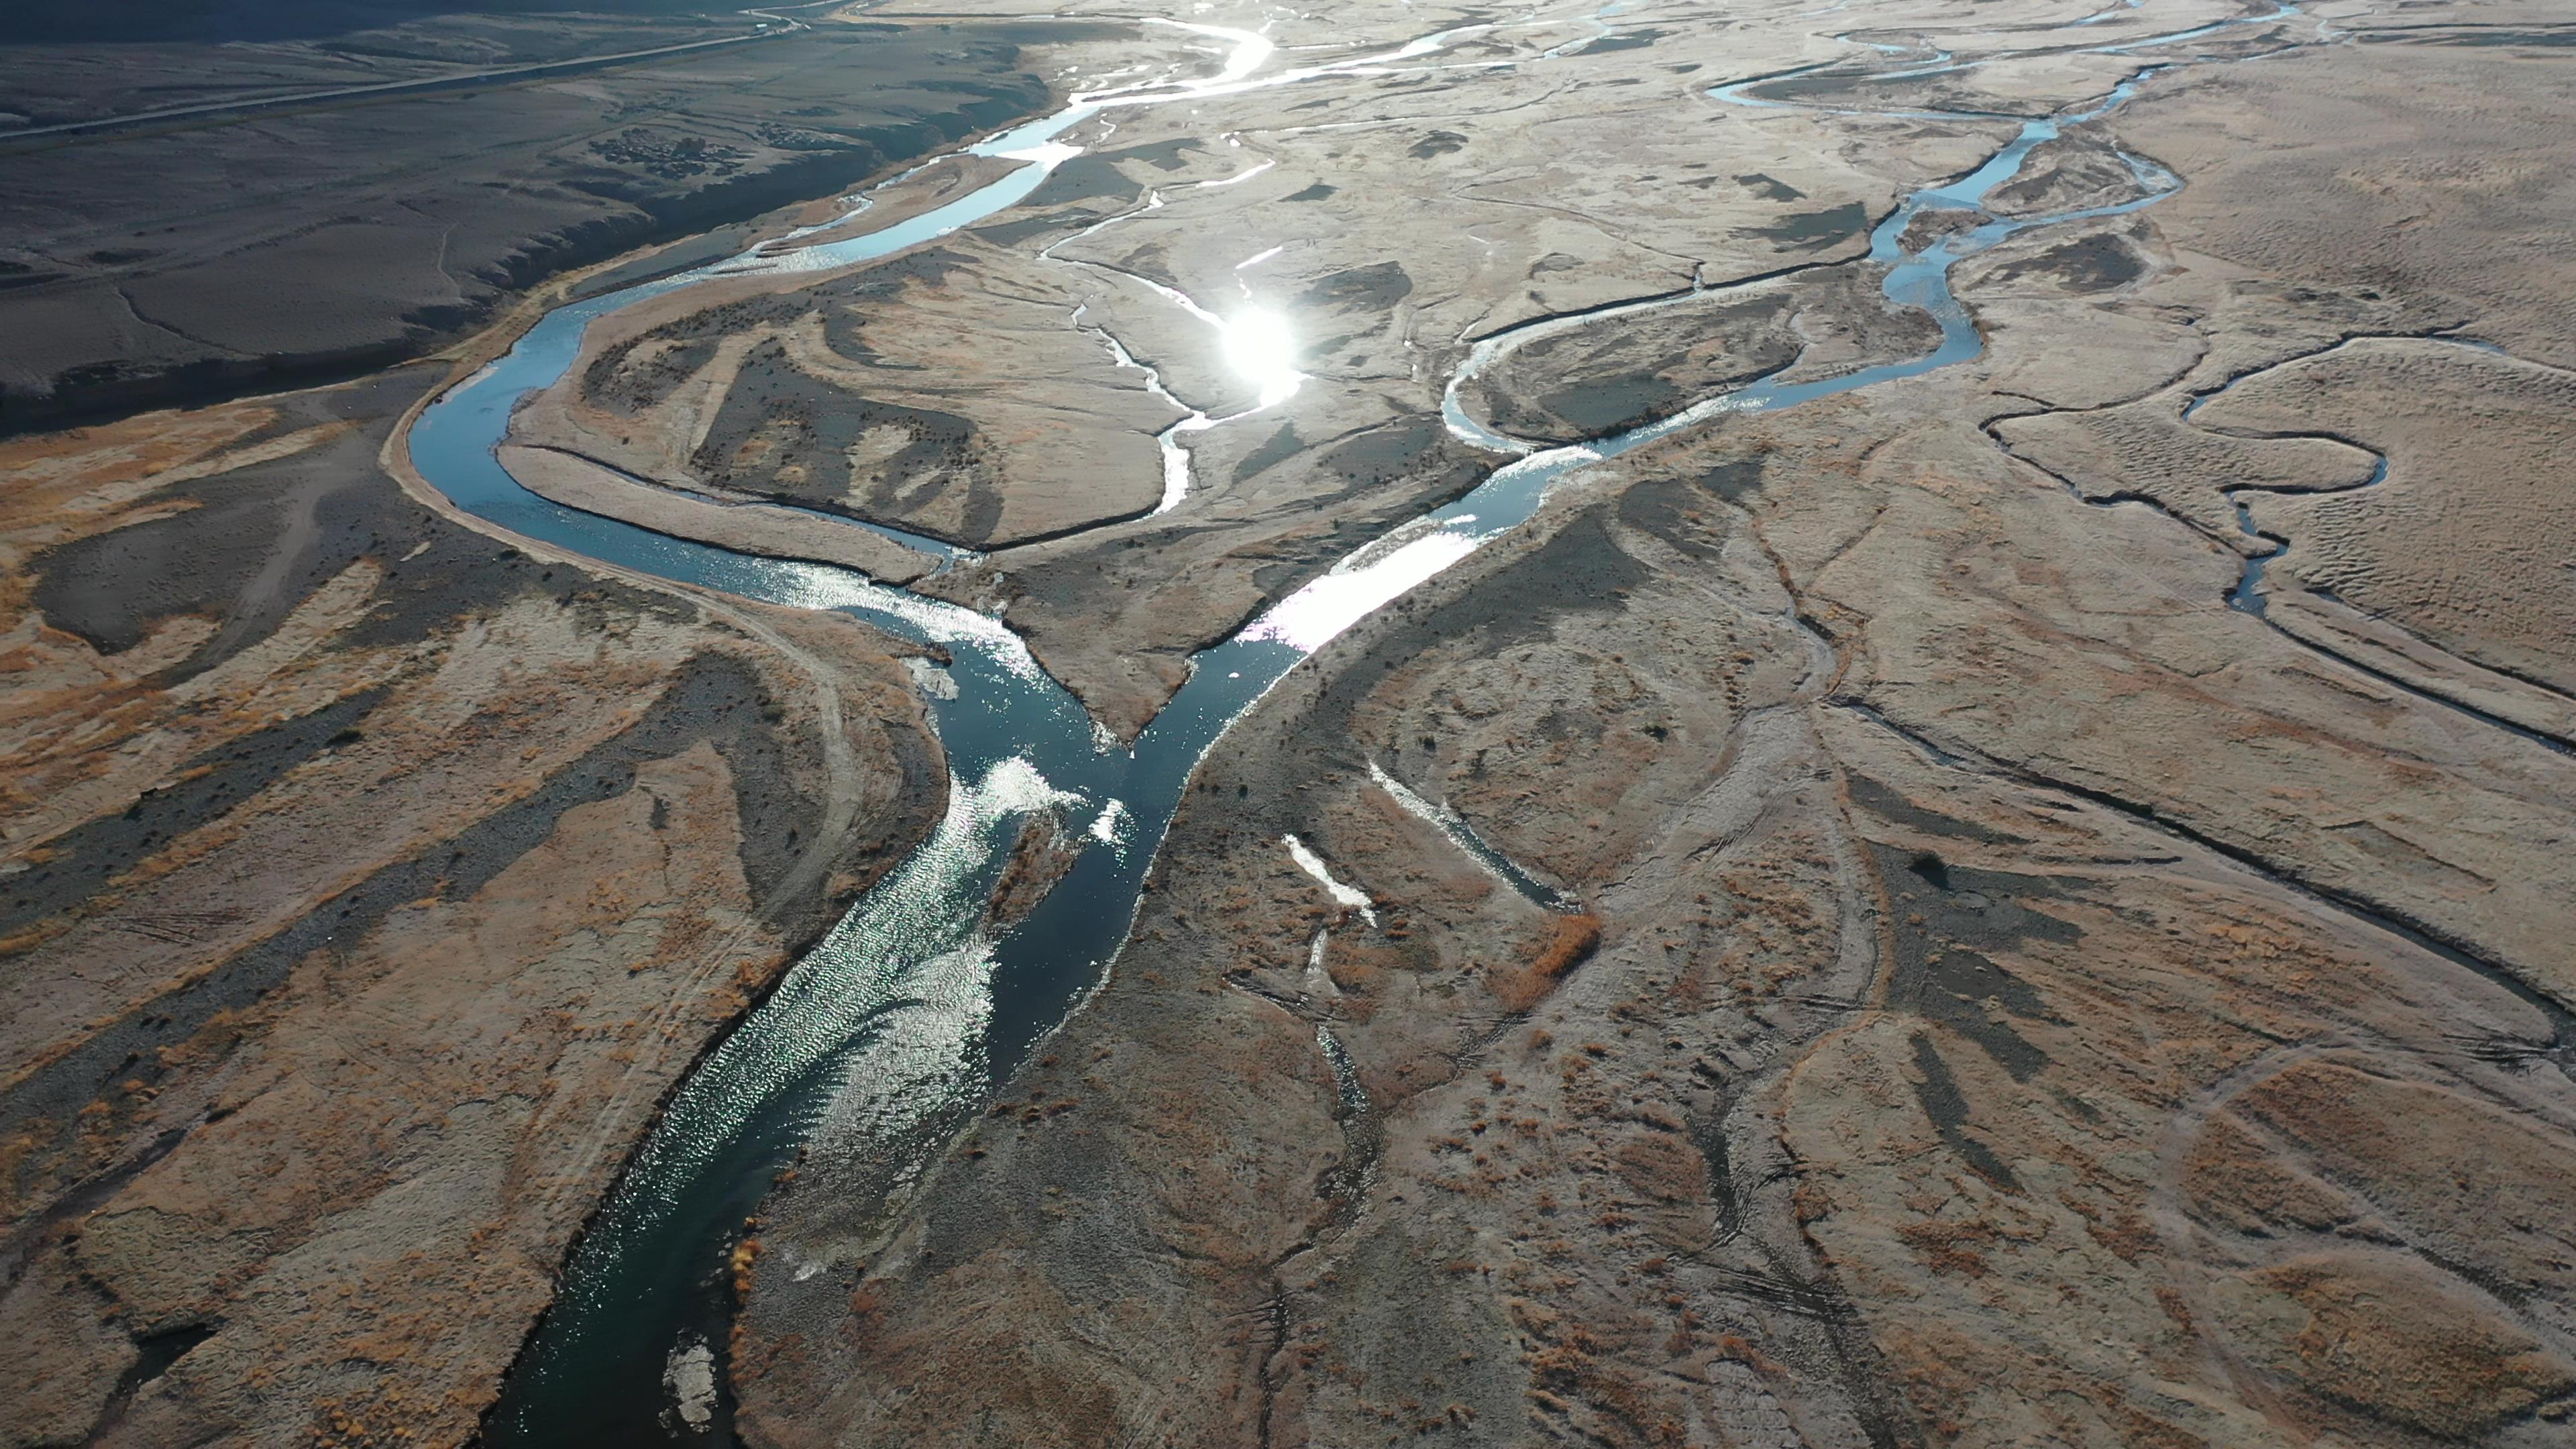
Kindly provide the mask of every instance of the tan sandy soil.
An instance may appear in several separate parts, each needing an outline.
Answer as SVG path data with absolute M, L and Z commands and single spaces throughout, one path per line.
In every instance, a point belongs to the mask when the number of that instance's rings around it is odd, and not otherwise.
M 1539 520 L 1358 627 L 1273 691 L 1208 760 L 1163 854 L 1135 934 L 1106 985 L 915 1189 L 813 1163 L 766 1211 L 736 1378 L 753 1443 L 2543 1444 L 2563 1439 L 2576 1370 L 2566 1251 L 2576 1101 L 2564 1065 L 2576 763 L 2560 681 L 2556 251 L 2530 242 L 2564 224 L 2547 51 L 2452 42 L 2341 45 L 2148 82 L 2135 108 L 2071 134 L 2037 160 L 2026 208 L 2095 202 L 2106 146 L 2152 154 L 2188 184 L 2139 215 L 2033 233 L 1959 270 L 1990 347 L 1972 364 L 1768 418 L 1727 418 L 1565 484 Z M 1465 286 L 1422 217 L 1474 193 L 1478 165 L 1595 199 L 1605 238 L 1657 233 L 1673 190 L 1655 148 L 1685 134 L 1721 175 L 1753 174 L 1747 136 L 1898 176 L 1947 140 L 1888 122 L 1735 113 L 1691 127 L 1586 105 L 1580 64 L 1547 93 L 1546 126 L 1481 108 L 1537 76 L 1416 97 L 1409 85 L 1335 104 L 1440 115 L 1437 194 L 1390 219 L 1345 188 L 1325 198 L 1347 241 L 1399 259 L 1410 291 L 1372 319 L 1457 358 L 1456 321 L 1530 305 Z M 1109 699 L 1108 644 L 1050 637 L 1049 619 L 1137 594 L 1198 608 L 1258 591 L 1129 524 L 1137 548 L 1072 539 L 1000 558 L 1042 658 Z M 1720 331 L 1578 328 L 1552 350 L 1514 358 L 1478 414 L 1559 427 L 1575 387 L 1714 368 Z M 1208 491 L 1176 516 L 1258 532 L 1256 497 L 1347 507 L 1292 450 L 1348 406 L 1319 374 L 1277 426 L 1192 443 Z M 2033 59 L 1889 94 L 2073 102 L 2121 73 L 2090 62 Z M 1376 780 L 1446 803 L 1584 920 L 1533 904 L 1410 814 Z M 1549 168 L 1588 128 L 1634 147 L 1633 210 Z M 1238 227 L 1209 253 L 1252 255 L 1253 224 L 1156 212 L 1163 248 L 1101 232 L 1189 288 L 1192 262 L 1169 238 Z M 2293 542 L 2265 579 L 2265 617 L 2229 607 L 2248 555 L 2232 502 Z M 1603 74 L 1690 55 L 1689 22 L 1649 7 L 1619 23 L 1685 30 L 1599 59 Z M 1822 56 L 1791 37 L 1836 15 L 1726 31 L 1728 45 L 1783 57 Z M 1798 323 L 1816 351 L 1888 324 L 1824 304 Z M 1289 857 L 1285 835 L 1370 898 L 1373 919 L 1340 907 Z M 1618 240 L 1580 251 L 1639 295 L 1676 284 L 1639 270 Z M 1392 163 L 1395 147 L 1301 174 L 1283 159 L 1280 187 Z M 2524 360 L 2362 334 L 2492 337 Z M 2235 55 L 2314 37 L 2276 26 L 2208 48 Z M 1997 16 L 1941 47 L 2032 43 Z M 2370 197 L 2439 188 L 2400 225 Z M 2155 8 L 2103 38 L 2183 27 Z
M 2439 343 L 2366 339 L 2252 377 L 2195 413 L 2195 421 L 2216 431 L 2262 435 L 2323 434 L 2350 439 L 2388 459 L 2386 482 L 2367 493 L 2259 500 L 2253 514 L 2259 526 L 2293 540 L 2286 566 L 2299 584 L 2392 620 L 2463 656 L 2533 679 L 2564 694 L 2576 692 L 2576 662 L 2565 653 L 2567 621 L 2576 617 L 2576 523 L 2563 504 L 2572 457 L 2565 423 L 2576 408 L 2576 374 Z
M 2336 1224 L 2422 1202 L 2396 1231 L 2436 1256 L 2469 1241 L 2444 1169 L 2403 1165 L 2482 1119 L 2485 1093 L 2523 1102 L 2546 1146 L 2456 1149 L 2511 1194 L 2554 1192 L 2570 1091 L 2514 1066 L 2551 1036 L 2547 1019 L 2490 983 L 2195 844 L 2060 791 L 1953 768 L 1827 698 L 1835 657 L 1803 639 L 1749 517 L 1712 489 L 1645 474 L 1607 503 L 1568 504 L 1553 538 L 1507 549 L 1335 647 L 1236 733 L 1202 776 L 1121 970 L 904 1211 L 857 1234 L 850 1200 L 813 1172 L 769 1206 L 747 1388 L 759 1438 L 778 1442 L 997 1441 L 1354 1442 L 1428 1434 L 1470 1442 L 2034 1442 L 2300 1442 L 2317 1426 L 2374 1438 L 2412 1426 L 2508 1423 L 2570 1386 L 2565 1348 L 2486 1290 L 2486 1267 L 2386 1269 L 2331 1234 Z M 2300 1056 L 2278 1042 L 2378 1041 L 2370 1068 L 2423 1086 L 2373 1120 L 2382 1136 L 2330 1172 L 2385 1204 L 2247 1229 L 2171 1182 L 2204 1111 Z M 1451 802 L 1522 863 L 1573 889 L 1606 928 L 1598 956 L 1554 975 L 1547 915 L 1498 884 L 1369 783 L 1372 762 Z M 1279 843 L 1293 829 L 1376 903 L 1376 927 L 1334 907 Z M 2389 1270 L 2457 1316 L 2439 1329 L 2389 1307 Z M 2334 1355 L 2371 1334 L 2394 1374 Z M 2216 1158 L 2229 1173 L 2273 1172 L 2264 1148 Z M 2445 1369 L 2416 1373 L 2429 1333 Z
M 869 189 L 870 205 L 858 210 L 835 206 L 806 224 L 820 227 L 807 235 L 771 244 L 774 250 L 829 244 L 912 219 L 1016 169 L 1019 163 L 996 158 L 960 154 L 934 158 L 905 177 L 900 184 Z
M 849 622 L 678 602 L 535 563 L 426 515 L 372 467 L 385 428 L 434 373 L 300 395 L 7 444 L 0 464 L 16 481 L 0 524 L 7 610 L 0 872 L 0 1174 L 8 1275 L 0 1316 L 25 1354 L 0 1443 L 459 1442 L 553 1292 L 552 1272 L 678 1073 L 929 819 L 940 783 L 904 673 Z
M 1063 324 L 1090 296 L 1068 273 L 963 243 L 919 255 L 909 267 L 781 295 L 777 284 L 726 284 L 741 300 L 651 325 L 677 305 L 614 318 L 590 341 L 604 361 L 575 371 L 520 419 L 518 435 L 597 453 L 640 475 L 838 511 L 979 547 L 996 547 L 1149 511 L 1163 491 L 1154 434 L 1180 413 L 1141 388 L 1141 370 L 1119 366 L 1098 340 Z M 916 313 L 894 327 L 877 322 L 890 289 Z
M 757 504 L 725 504 L 645 484 L 589 460 L 558 451 L 512 445 L 498 450 L 504 466 L 529 491 L 567 506 L 624 520 L 663 533 L 767 557 L 820 560 L 850 568 L 887 583 L 907 583 L 929 571 L 928 557 L 874 533 L 782 508 Z
M 728 282 L 613 317 L 517 435 L 649 478 L 602 511 L 741 520 L 762 494 L 994 545 L 924 588 L 994 607 L 1114 732 L 1141 729 L 1203 643 L 1497 464 L 1441 426 L 1443 382 L 1498 329 L 1704 285 L 1687 305 L 1533 329 L 1461 403 L 1530 436 L 1581 437 L 1769 368 L 1826 378 L 1928 347 L 1923 319 L 1883 304 L 1863 237 L 1901 194 L 1971 169 L 2015 123 L 1832 110 L 2067 111 L 2150 64 L 2135 102 L 2040 149 L 1996 215 L 2106 204 L 2170 168 L 2182 189 L 2138 213 L 2035 229 L 1954 273 L 1986 345 L 1973 362 L 1775 414 L 1728 415 L 1570 476 L 1530 523 L 1336 639 L 1237 722 L 1200 766 L 1109 978 L 916 1176 L 899 1151 L 817 1152 L 764 1203 L 727 1367 L 748 1444 L 2540 1446 L 2567 1442 L 2575 1401 L 2576 704 L 2566 672 L 2567 76 L 2557 19 L 2524 1 L 2317 10 L 2116 56 L 2078 53 L 2249 12 L 2159 0 L 2075 29 L 2090 0 L 1709 10 L 1654 1 L 1498 18 L 1404 6 L 1311 17 L 1222 5 L 1200 19 L 1269 26 L 1284 69 L 1489 20 L 1439 57 L 1099 116 L 1067 134 L 1087 153 L 991 223 L 872 267 Z M 683 1061 L 920 823 L 938 781 L 905 674 L 852 625 L 574 579 L 397 508 L 347 516 L 289 477 L 308 526 L 246 523 L 226 479 L 371 446 L 384 404 L 341 416 L 307 400 L 188 416 L 18 458 L 6 580 L 21 678 L 5 705 L 6 1005 L 11 1337 L 43 1346 L 17 1442 L 464 1438 L 579 1222 Z M 1083 25 L 1025 59 L 1062 91 L 1210 64 L 1214 44 L 1076 0 Z M 1295 340 L 1296 395 L 1241 417 L 1257 385 L 1167 287 L 1220 316 L 1274 308 Z M 986 921 L 1016 919 L 1066 863 L 1057 821 L 1024 828 Z M 1154 432 L 1179 414 L 1110 343 L 1219 424 L 1186 435 L 1191 494 L 1163 515 Z M 1525 894 L 1407 803 L 1447 807 L 1540 887 Z M 1761 74 L 1766 108 L 1710 100 L 1707 86 Z M 1343 904 L 1296 857 L 1291 837 L 1367 905 Z

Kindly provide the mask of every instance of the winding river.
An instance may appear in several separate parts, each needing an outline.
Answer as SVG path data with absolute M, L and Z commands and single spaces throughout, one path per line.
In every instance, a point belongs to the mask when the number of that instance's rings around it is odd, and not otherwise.
M 1985 218 L 1978 203 L 2064 127 L 2102 116 L 2129 98 L 2144 71 L 2080 111 L 2041 119 L 1923 113 L 2015 125 L 2015 133 L 1972 173 L 1907 195 L 1869 236 L 1888 300 L 1935 316 L 1942 339 L 1929 354 L 1820 379 L 1776 374 L 1646 425 L 1582 444 L 1544 449 L 1481 424 L 1458 401 L 1459 384 L 1527 340 L 1723 292 L 1709 286 L 1574 318 L 1542 319 L 1476 341 L 1449 382 L 1442 411 L 1457 435 L 1508 460 L 1471 492 L 1362 548 L 1195 659 L 1192 676 L 1130 748 L 1117 747 L 1000 620 L 823 565 L 746 556 L 550 503 L 521 487 L 496 460 L 514 408 L 567 373 L 591 321 L 649 298 L 743 272 L 849 267 L 927 242 L 1016 205 L 1079 148 L 1063 137 L 1104 113 L 1406 65 L 1491 27 L 1429 35 L 1389 51 L 1273 73 L 1271 43 L 1247 32 L 1184 25 L 1228 50 L 1214 76 L 1079 95 L 1061 110 L 966 148 L 1022 165 L 947 205 L 862 236 L 803 244 L 847 218 L 714 265 L 567 305 L 545 316 L 504 356 L 425 409 L 407 435 L 412 465 L 459 507 L 499 528 L 624 570 L 784 606 L 845 611 L 900 637 L 938 647 L 950 661 L 925 692 L 954 780 L 946 813 L 928 839 L 874 888 L 686 1080 L 577 1247 L 553 1307 L 485 1428 L 493 1446 L 729 1437 L 711 1387 L 726 1321 L 725 1253 L 778 1170 L 801 1151 L 923 1157 L 1099 982 L 1132 925 L 1143 880 L 1197 763 L 1230 724 L 1290 669 L 1357 621 L 1527 520 L 1566 474 L 1729 414 L 1774 409 L 1913 376 L 1978 356 L 1983 338 L 1947 283 L 1952 265 L 2029 228 L 2135 211 L 2180 185 L 2154 164 L 2128 157 L 2138 194 L 2115 204 L 2038 218 Z M 1014 930 L 984 935 L 985 906 L 1023 821 L 1042 809 L 1069 823 L 1084 845 L 1067 875 Z M 1949 209 L 1985 219 L 1909 250 L 1905 236 L 1918 214 Z M 1188 468 L 1166 434 L 1166 507 L 1185 505 Z M 1746 81 L 1707 92 L 1722 104 L 1779 106 Z

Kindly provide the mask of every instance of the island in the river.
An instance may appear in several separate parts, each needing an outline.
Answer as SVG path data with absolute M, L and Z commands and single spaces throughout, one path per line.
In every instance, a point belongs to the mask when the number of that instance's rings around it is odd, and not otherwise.
M 0 1319 L 0 1447 L 177 1445 L 2183 1446 L 2576 1445 L 2576 717 L 2576 24 L 2535 0 L 1595 0 L 1522 8 L 902 0 L 751 8 L 361 1 L 41 4 L 0 53 Z

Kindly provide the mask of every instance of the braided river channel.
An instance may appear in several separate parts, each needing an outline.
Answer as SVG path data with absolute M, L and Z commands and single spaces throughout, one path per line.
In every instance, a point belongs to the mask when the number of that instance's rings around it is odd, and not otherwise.
M 2033 147 L 2121 105 L 2152 67 L 2079 109 L 2038 120 L 1958 111 L 1893 113 L 2011 125 L 2014 134 L 1971 173 L 1908 194 L 1871 230 L 1869 254 L 1891 305 L 1929 312 L 1941 330 L 1932 352 L 1815 381 L 1756 380 L 1651 423 L 1580 444 L 1543 448 L 1480 424 L 1457 401 L 1460 383 L 1525 341 L 1726 292 L 1721 282 L 1570 317 L 1537 319 L 1475 341 L 1449 381 L 1442 410 L 1454 434 L 1496 455 L 1497 467 L 1473 490 L 1359 549 L 1194 659 L 1193 674 L 1131 746 L 1116 744 L 999 619 L 822 564 L 749 556 L 558 505 L 519 486 L 496 457 L 516 406 L 568 373 L 591 321 L 644 300 L 745 272 L 824 271 L 893 255 L 1008 210 L 1081 149 L 1065 136 L 1118 110 L 1427 64 L 1482 25 L 1327 64 L 1274 69 L 1272 44 L 1250 32 L 1184 25 L 1227 50 L 1215 75 L 1075 96 L 1063 109 L 964 148 L 1018 167 L 937 209 L 853 238 L 797 246 L 798 235 L 725 261 L 566 305 L 542 317 L 507 353 L 423 410 L 405 440 L 416 472 L 460 508 L 500 530 L 629 572 L 787 607 L 844 611 L 949 660 L 925 692 L 953 780 L 944 817 L 910 856 L 881 879 L 687 1077 L 576 1247 L 550 1309 L 485 1426 L 491 1446 L 730 1441 L 720 1361 L 731 1302 L 724 1268 L 733 1240 L 778 1171 L 805 1153 L 927 1159 L 1106 973 L 1134 921 L 1147 871 L 1198 763 L 1231 723 L 1295 666 L 1353 624 L 1526 521 L 1568 473 L 1730 414 L 1777 409 L 1918 375 L 1980 355 L 1983 337 L 1948 285 L 1952 265 L 2023 231 L 2148 207 L 2181 183 L 2153 163 L 2126 156 L 2137 192 L 2117 204 L 2043 217 L 1992 219 L 1977 209 L 1986 192 L 2016 177 Z M 988 938 L 984 911 L 1024 820 L 1041 809 L 1087 825 L 1071 870 L 1017 926 Z M 1909 225 L 1925 211 L 1963 211 L 1982 219 L 1908 249 Z M 1770 77 L 1708 90 L 1718 104 L 1823 109 L 1759 94 Z M 2205 29 L 2097 49 L 2127 52 L 2205 34 Z M 879 529 L 942 556 L 953 548 Z M 860 525 L 816 515 L 817 529 Z M 2288 8 L 2231 24 L 2281 19 Z

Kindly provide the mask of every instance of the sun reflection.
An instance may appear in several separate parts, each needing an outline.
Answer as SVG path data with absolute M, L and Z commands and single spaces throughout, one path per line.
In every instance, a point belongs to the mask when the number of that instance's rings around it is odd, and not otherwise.
M 1271 309 L 1254 307 L 1222 320 L 1224 360 L 1237 374 L 1260 389 L 1257 407 L 1268 408 L 1295 394 L 1304 377 L 1296 369 L 1296 342 L 1285 315 Z

